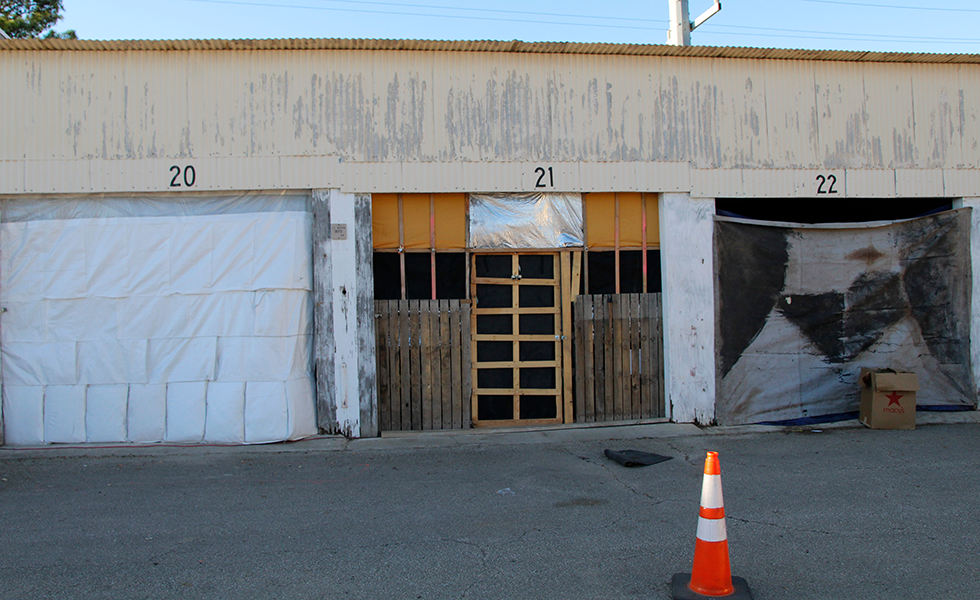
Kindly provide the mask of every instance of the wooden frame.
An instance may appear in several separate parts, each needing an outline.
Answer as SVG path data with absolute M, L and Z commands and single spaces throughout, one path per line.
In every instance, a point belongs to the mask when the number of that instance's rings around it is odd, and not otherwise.
M 474 303 L 477 296 L 477 284 L 511 286 L 511 307 L 481 308 L 475 303 L 471 310 L 471 325 L 472 387 L 471 411 L 474 427 L 544 424 L 554 424 L 572 421 L 571 340 L 571 269 L 570 252 L 544 251 L 520 251 L 508 250 L 511 260 L 511 278 L 477 277 L 475 263 L 479 255 L 501 253 L 476 251 L 471 253 L 470 297 Z M 479 418 L 479 399 L 480 395 L 509 395 L 513 397 L 512 419 L 488 420 Z M 530 396 L 554 396 L 556 404 L 555 419 L 520 419 L 521 398 Z M 544 254 L 553 257 L 551 278 L 523 278 L 520 273 L 520 256 Z M 555 368 L 556 387 L 523 389 L 520 385 L 519 368 Z M 520 286 L 552 286 L 554 290 L 554 307 L 520 307 Z M 513 343 L 512 360 L 478 362 L 478 343 L 485 341 L 508 341 Z M 523 361 L 519 359 L 521 341 L 555 342 L 555 360 Z M 480 388 L 478 370 L 492 368 L 509 368 L 515 370 L 512 379 L 513 386 L 508 388 Z M 524 314 L 554 315 L 554 334 L 520 334 L 520 316 Z M 512 315 L 511 334 L 478 334 L 477 318 L 482 315 Z

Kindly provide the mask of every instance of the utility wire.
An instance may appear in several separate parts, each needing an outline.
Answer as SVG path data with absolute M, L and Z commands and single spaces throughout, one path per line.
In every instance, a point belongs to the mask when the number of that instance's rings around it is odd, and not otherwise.
M 916 41 L 959 42 L 976 42 L 980 41 L 976 38 L 925 37 L 914 37 L 883 34 L 872 34 L 857 32 L 843 32 L 803 30 L 746 26 L 733 25 L 713 24 L 713 28 L 722 29 L 750 30 L 776 32 L 784 32 L 808 34 L 821 34 L 827 36 L 856 36 L 858 40 L 865 39 L 869 41 L 892 41 L 896 40 L 903 41 L 912 40 Z M 703 33 L 725 33 L 716 31 L 706 31 Z M 743 35 L 756 35 L 748 32 Z M 793 37 L 791 36 L 778 36 L 782 37 Z
M 608 20 L 632 22 L 644 22 L 662 24 L 668 24 L 667 20 L 644 19 L 640 18 L 614 17 L 595 15 L 584 15 L 510 10 L 446 6 L 447 5 L 433 5 L 387 2 L 359 0 L 316 0 L 320 2 L 328 2 L 363 5 L 365 4 L 413 8 L 438 9 L 460 11 L 495 13 L 574 18 Z
M 489 17 L 453 15 L 444 15 L 427 13 L 399 12 L 377 10 L 355 9 L 300 5 L 277 4 L 254 2 L 247 2 L 232 0 L 186 0 L 188 1 L 204 3 L 234 5 L 281 8 L 292 8 L 316 10 L 407 16 L 417 16 L 435 18 L 466 19 L 471 20 L 524 23 L 529 23 L 525 20 Z M 589 23 L 580 23 L 545 21 L 536 20 L 534 24 L 542 24 L 572 26 L 581 26 L 607 28 L 653 31 L 653 27 L 620 25 L 612 25 Z
M 741 35 L 752 37 L 795 39 L 816 39 L 846 41 L 914 42 L 921 43 L 955 43 L 978 44 L 980 40 L 972 38 L 939 38 L 841 32 L 815 31 L 716 24 L 710 24 L 704 29 L 699 29 L 699 35 L 732 35 L 715 29 L 721 28 L 741 30 L 768 31 L 775 33 L 742 33 Z M 239 0 L 186 0 L 192 2 L 248 6 L 378 14 L 487 21 L 527 23 L 526 20 L 508 18 L 392 11 L 256 2 L 247 2 Z M 603 17 L 595 15 L 562 15 L 555 13 L 532 12 L 490 9 L 459 8 L 443 6 L 370 1 L 363 2 L 356 0 L 319 0 L 327 2 L 341 2 L 350 4 L 392 6 L 444 10 L 471 11 L 538 16 L 561 16 L 586 19 L 599 19 L 666 24 L 666 21 L 647 19 L 632 19 L 617 17 Z M 534 21 L 538 24 L 658 31 L 655 27 L 548 21 Z M 801 1 L 840 4 L 859 4 L 832 0 L 803 0 Z M 809 35 L 796 35 L 792 34 L 813 34 Z
M 791 35 L 752 33 L 740 34 L 749 37 L 757 37 L 787 39 L 801 39 L 847 41 L 868 42 L 911 42 L 926 44 L 944 44 L 948 43 L 971 44 L 980 44 L 980 39 L 959 38 L 959 42 L 949 38 L 915 38 L 899 36 L 891 37 L 883 37 L 871 39 L 860 37 L 852 37 L 860 34 L 856 34 L 821 32 L 811 32 L 816 35 Z M 733 35 L 732 33 L 706 30 L 702 32 L 699 28 L 698 32 L 702 35 Z
M 941 7 L 910 6 L 881 4 L 854 2 L 839 0 L 800 0 L 804 2 L 827 4 L 844 5 L 867 7 L 911 10 L 930 11 L 957 12 L 976 13 L 980 13 L 980 9 L 945 8 Z

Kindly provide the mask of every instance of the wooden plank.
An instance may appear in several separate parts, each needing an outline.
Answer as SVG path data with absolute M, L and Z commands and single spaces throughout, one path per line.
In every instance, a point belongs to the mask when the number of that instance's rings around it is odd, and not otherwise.
M 519 280 L 513 280 L 501 278 L 489 277 L 482 277 L 480 278 L 474 278 L 473 282 L 477 284 L 508 285 L 518 285 L 555 286 L 559 285 L 559 280 L 554 278 L 547 279 L 539 278 L 523 278 Z
M 472 317 L 469 304 L 461 305 L 460 325 L 462 357 L 461 363 L 462 395 L 462 428 L 466 429 L 473 426 L 473 404 L 476 398 L 472 396 L 471 381 L 472 383 L 471 337 Z
M 443 387 L 441 326 L 440 321 L 442 317 L 442 300 L 432 300 L 431 329 L 432 348 L 433 396 L 433 429 L 443 429 L 443 404 L 442 393 Z
M 451 400 L 453 407 L 453 417 L 452 428 L 456 429 L 469 426 L 463 423 L 463 405 L 471 402 L 470 398 L 464 395 L 462 383 L 462 351 L 464 345 L 468 346 L 470 341 L 461 336 L 461 328 L 462 306 L 458 300 L 452 300 L 453 306 L 449 316 L 450 336 L 450 354 L 451 376 L 450 382 Z
M 573 344 L 575 360 L 573 367 L 575 383 L 575 422 L 582 423 L 586 421 L 585 398 L 585 382 L 584 361 L 585 329 L 583 300 L 578 298 L 573 307 L 574 323 L 574 333 Z
M 621 318 L 622 338 L 622 352 L 623 386 L 623 420 L 633 419 L 632 400 L 632 359 L 631 354 L 632 350 L 631 309 L 631 294 L 622 294 L 620 298 L 622 319 Z
M 655 336 L 651 330 L 652 322 L 650 318 L 653 299 L 652 294 L 643 294 L 640 301 L 638 318 L 640 339 L 640 369 L 641 373 L 640 382 L 641 418 L 651 418 L 655 416 L 655 398 L 657 394 L 655 387 L 657 383 L 653 370 L 654 366 L 653 355 L 653 340 Z
M 560 360 L 553 360 L 551 361 L 502 361 L 480 362 L 479 366 L 481 369 L 494 368 L 519 368 L 517 367 L 529 368 L 560 367 Z
M 389 349 L 388 330 L 388 301 L 375 301 L 376 327 L 376 352 L 378 372 L 379 426 L 382 431 L 391 430 L 391 409 L 390 384 L 388 366 Z
M 614 420 L 619 421 L 624 419 L 624 395 L 625 383 L 623 367 L 623 348 L 624 344 L 623 327 L 623 295 L 615 294 L 612 298 L 612 369 L 609 371 L 614 379 L 613 388 Z
M 512 396 L 512 413 L 514 419 L 520 419 L 520 397 L 517 393 Z M 512 294 L 512 307 L 516 308 L 520 306 L 519 297 L 519 289 L 516 278 L 511 288 Z M 518 254 L 511 255 L 512 267 L 512 275 L 519 276 L 520 271 Z M 519 332 L 519 317 L 516 313 L 511 316 L 512 322 L 512 331 Z M 514 341 L 512 345 L 513 349 L 513 357 L 519 361 L 519 350 L 520 346 L 519 342 Z M 516 368 L 512 374 L 514 378 L 519 376 L 519 373 Z M 557 358 L 558 350 L 556 346 L 555 350 Z M 551 343 L 555 343 L 553 339 Z M 479 385 L 477 380 L 476 385 Z
M 422 369 L 420 337 L 420 300 L 409 300 L 410 357 L 409 361 L 410 366 L 411 426 L 411 430 L 422 430 Z
M 614 399 L 616 382 L 614 366 L 613 345 L 614 328 L 613 321 L 613 305 L 614 295 L 603 295 L 604 321 L 603 356 L 604 361 L 602 369 L 604 384 L 604 404 L 606 421 L 616 421 Z
M 432 429 L 442 429 L 442 398 L 441 347 L 441 329 L 439 323 L 441 302 L 435 299 L 429 301 L 430 310 L 429 315 L 430 320 L 429 347 L 431 378 L 430 382 L 432 403 Z
M 401 422 L 401 430 L 412 430 L 411 414 L 412 410 L 411 355 L 411 347 L 410 342 L 411 336 L 410 307 L 410 301 L 401 299 L 398 303 L 399 319 L 399 345 L 401 385 L 400 392 L 401 402 L 400 406 Z
M 388 342 L 387 364 L 389 397 L 389 430 L 399 430 L 401 426 L 400 418 L 400 366 L 398 350 L 399 326 L 397 301 L 385 301 L 387 309 L 385 317 Z
M 573 301 L 576 301 L 581 292 L 580 288 L 581 282 L 581 271 L 583 252 L 573 252 L 572 255 L 571 291 Z
M 452 309 L 450 300 L 441 300 L 439 304 L 440 310 L 439 317 L 441 390 L 442 414 L 442 429 L 453 429 L 454 416 L 451 386 L 452 370 L 450 324 L 450 311 L 459 309 Z
M 639 312 L 640 294 L 633 293 L 629 295 L 629 302 L 630 350 L 630 402 L 631 410 L 629 419 L 641 419 L 640 376 L 640 357 Z
M 385 340 L 385 356 L 378 355 L 379 383 L 379 395 L 381 391 L 381 379 L 386 380 L 387 414 L 386 428 L 382 426 L 382 430 L 393 431 L 399 427 L 397 410 L 398 404 L 398 382 L 394 374 L 393 362 L 395 358 L 397 338 L 397 326 L 393 332 L 391 312 L 397 313 L 397 306 L 391 301 L 376 301 L 376 307 L 382 316 L 378 322 L 378 334 L 380 338 L 383 329 Z M 380 312 L 384 305 L 384 313 Z M 379 396 L 379 405 L 382 400 Z M 385 411 L 381 411 L 383 416 Z
M 557 396 L 561 395 L 562 387 L 550 388 L 544 388 L 522 389 L 517 387 L 509 388 L 477 388 L 478 395 L 505 395 L 528 396 Z
M 517 307 L 513 308 L 474 308 L 475 314 L 482 315 L 504 314 L 508 315 L 515 314 L 554 314 L 560 311 L 555 307 Z
M 313 266 L 313 304 L 314 308 L 313 323 L 313 356 L 315 368 L 317 419 L 317 426 L 321 432 L 338 433 L 336 389 L 335 360 L 336 345 L 334 336 L 332 250 L 330 231 L 330 196 L 328 190 L 313 189 L 311 201 L 312 208 Z
M 663 313 L 662 294 L 657 294 L 654 311 L 656 318 L 656 335 L 655 348 L 657 351 L 657 362 L 656 360 L 659 397 L 658 417 L 666 417 L 665 376 L 664 360 L 665 362 L 664 346 Z
M 582 296 L 580 300 L 583 305 L 583 364 L 584 395 L 586 422 L 596 422 L 596 414 L 595 379 L 596 375 L 595 362 L 595 341 L 594 337 L 595 325 L 595 319 L 593 314 L 594 306 L 594 296 Z
M 623 417 L 625 421 L 633 418 L 632 405 L 632 358 L 631 354 L 632 350 L 631 309 L 631 294 L 623 294 L 621 299 L 622 303 L 622 310 L 623 356 L 622 354 L 624 379 L 623 388 Z
M 472 259 L 470 277 L 471 303 L 471 313 L 470 324 L 472 333 L 476 333 L 478 330 L 476 323 L 477 314 L 483 314 L 479 307 L 479 298 L 477 292 L 477 285 L 473 279 L 477 272 L 476 263 L 479 255 L 471 254 Z M 477 343 L 470 334 L 466 339 L 468 338 L 471 357 L 469 373 L 471 382 L 477 381 L 476 367 L 476 363 L 478 359 Z M 475 392 L 470 388 L 471 394 L 469 400 L 471 420 L 474 427 L 479 420 L 478 405 L 478 400 Z M 466 425 L 464 421 L 464 429 Z
M 347 321 L 356 328 L 355 343 L 357 394 L 356 400 L 359 410 L 359 435 L 363 437 L 375 437 L 379 435 L 377 385 L 377 367 L 376 356 L 370 351 L 375 341 L 373 265 L 372 210 L 371 194 L 354 194 L 354 262 L 355 266 L 354 295 L 350 302 L 354 309 L 354 321 Z
M 432 361 L 431 318 L 430 300 L 420 300 L 419 305 L 419 354 L 421 361 L 420 377 L 421 389 L 421 407 L 422 421 L 421 425 L 423 430 L 432 430 L 433 409 L 432 405 L 433 399 Z
M 623 377 L 623 420 L 627 420 L 632 418 L 632 384 L 631 361 L 632 337 L 631 326 L 631 316 L 630 312 L 631 306 L 630 294 L 622 294 L 620 299 L 621 303 L 622 321 L 622 353 L 621 357 L 622 361 Z
M 551 342 L 555 341 L 555 334 L 476 334 L 472 338 L 477 341 L 536 341 Z M 559 315 L 556 311 L 555 316 Z
M 593 321 L 595 327 L 593 348 L 595 353 L 592 368 L 595 375 L 595 413 L 597 422 L 607 421 L 606 394 L 606 383 L 609 371 L 604 371 L 606 368 L 605 357 L 606 343 L 605 339 L 606 331 L 606 312 L 607 304 L 605 295 L 592 295 L 595 314 Z
M 563 409 L 565 423 L 572 423 L 574 418 L 573 405 L 572 354 L 572 334 L 571 309 L 572 305 L 571 298 L 571 268 L 569 252 L 563 252 L 559 254 L 561 270 L 561 299 L 562 371 L 563 388 L 561 405 Z

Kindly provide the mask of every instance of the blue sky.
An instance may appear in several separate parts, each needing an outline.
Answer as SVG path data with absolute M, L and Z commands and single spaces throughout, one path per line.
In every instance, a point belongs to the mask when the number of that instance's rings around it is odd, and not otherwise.
M 492 3 L 467 0 L 65 0 L 65 18 L 55 29 L 75 29 L 82 39 L 333 38 L 480 39 L 661 44 L 666 40 L 668 0 L 625 0 L 615 3 L 578 0 L 498 0 Z M 974 0 L 948 0 L 942 4 L 926 0 L 724 0 L 722 11 L 692 33 L 693 45 L 951 53 L 980 53 L 980 4 Z M 690 0 L 691 19 L 710 7 L 712 0 Z

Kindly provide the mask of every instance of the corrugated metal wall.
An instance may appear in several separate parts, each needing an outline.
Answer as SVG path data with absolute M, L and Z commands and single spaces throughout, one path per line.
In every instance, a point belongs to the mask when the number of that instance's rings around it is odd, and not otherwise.
M 980 162 L 978 114 L 980 103 L 980 65 L 915 64 L 671 57 L 457 52 L 292 50 L 288 51 L 38 52 L 0 52 L 0 175 L 3 191 L 20 191 L 47 181 L 51 191 L 156 189 L 160 175 L 177 158 L 198 161 L 217 178 L 202 177 L 200 188 L 338 184 L 367 191 L 384 189 L 378 180 L 439 179 L 440 190 L 473 189 L 474 163 L 512 163 L 515 181 L 529 179 L 535 163 L 679 163 L 657 184 L 663 190 L 688 189 L 686 167 L 723 171 L 689 184 L 711 194 L 719 185 L 749 194 L 780 195 L 797 187 L 799 175 L 753 178 L 753 169 L 932 170 L 942 193 L 945 169 L 975 168 Z M 582 173 L 586 165 L 568 165 L 569 176 L 590 189 L 630 189 L 650 174 L 628 166 Z M 881 183 L 863 177 L 853 180 L 858 190 L 902 190 L 901 176 L 889 170 Z M 915 175 L 911 184 L 917 195 L 934 185 Z M 398 163 L 429 163 L 430 174 Z M 141 161 L 136 173 L 118 161 Z M 349 163 L 392 163 L 359 169 Z M 152 182 L 139 181 L 150 170 Z M 485 179 L 500 179 L 496 169 Z

